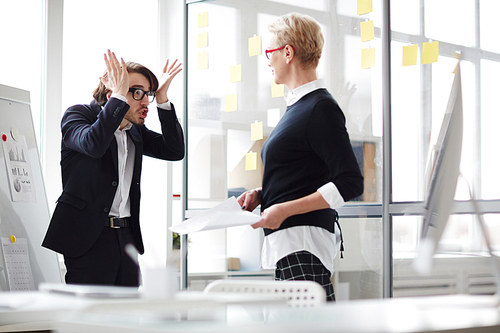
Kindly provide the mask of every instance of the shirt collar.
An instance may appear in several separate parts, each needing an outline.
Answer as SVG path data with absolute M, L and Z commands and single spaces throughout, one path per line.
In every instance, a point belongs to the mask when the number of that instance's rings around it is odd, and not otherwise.
M 313 91 L 318 89 L 325 88 L 324 81 L 325 80 L 319 79 L 307 83 L 292 90 L 288 91 L 288 93 L 284 97 L 287 104 L 287 106 L 291 106 L 299 100 L 304 96 Z
M 122 134 L 123 133 L 125 132 L 123 131 L 130 130 L 133 125 L 130 121 L 122 130 Z M 120 132 L 120 127 L 118 127 L 116 131 L 116 132 Z

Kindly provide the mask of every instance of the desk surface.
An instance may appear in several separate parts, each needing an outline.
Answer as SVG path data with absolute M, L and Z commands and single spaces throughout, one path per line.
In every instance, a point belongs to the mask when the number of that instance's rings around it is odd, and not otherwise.
M 142 299 L 106 300 L 28 292 L 20 295 L 18 304 L 10 309 L 0 308 L 0 331 L 8 331 L 51 328 L 63 332 L 244 332 L 252 331 L 265 332 L 398 332 L 500 332 L 500 314 L 497 298 L 490 296 L 478 296 L 458 295 L 434 297 L 402 298 L 340 302 L 314 308 L 293 308 L 267 301 L 257 303 L 255 297 L 242 297 L 232 298 L 227 295 L 192 293 L 179 293 L 173 300 L 148 300 Z

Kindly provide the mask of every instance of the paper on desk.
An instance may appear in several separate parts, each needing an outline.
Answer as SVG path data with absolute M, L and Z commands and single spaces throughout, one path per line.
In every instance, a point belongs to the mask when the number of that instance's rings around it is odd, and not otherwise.
M 225 228 L 229 227 L 253 224 L 259 222 L 262 218 L 258 215 L 248 211 L 242 210 L 235 197 L 231 197 L 222 203 L 206 211 L 200 213 L 194 217 L 187 220 L 177 225 L 170 227 L 170 230 L 181 235 L 199 231 Z

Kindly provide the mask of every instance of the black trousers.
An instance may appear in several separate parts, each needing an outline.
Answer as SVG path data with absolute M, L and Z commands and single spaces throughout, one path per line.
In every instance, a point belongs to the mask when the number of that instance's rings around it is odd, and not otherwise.
M 64 256 L 67 272 L 65 276 L 66 283 L 73 284 L 108 285 L 139 287 L 139 268 L 131 259 L 124 250 L 125 245 L 129 243 L 134 243 L 130 228 L 122 228 L 116 229 L 108 227 L 104 227 L 100 236 L 91 249 L 83 255 L 79 257 L 72 257 Z
M 278 261 L 276 265 L 277 265 L 275 272 L 275 280 L 305 280 L 318 282 L 325 289 L 327 301 L 335 301 L 334 289 L 330 279 L 330 271 L 326 269 L 319 259 L 308 251 L 300 251 L 288 255 Z

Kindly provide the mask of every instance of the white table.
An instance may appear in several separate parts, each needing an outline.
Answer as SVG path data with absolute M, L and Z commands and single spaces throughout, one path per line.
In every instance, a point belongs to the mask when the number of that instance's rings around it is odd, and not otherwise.
M 253 295 L 244 295 L 236 296 L 185 292 L 177 294 L 175 299 L 165 300 L 125 299 L 121 300 L 93 299 L 36 292 L 17 296 L 24 299 L 14 308 L 0 310 L 0 331 L 38 329 L 53 329 L 59 332 L 107 332 L 260 332 L 264 333 L 269 332 L 399 332 L 477 332 L 481 333 L 500 332 L 500 313 L 497 299 L 491 296 L 479 296 L 457 295 L 448 296 L 349 301 L 312 308 L 291 308 L 265 300 L 258 301 Z

